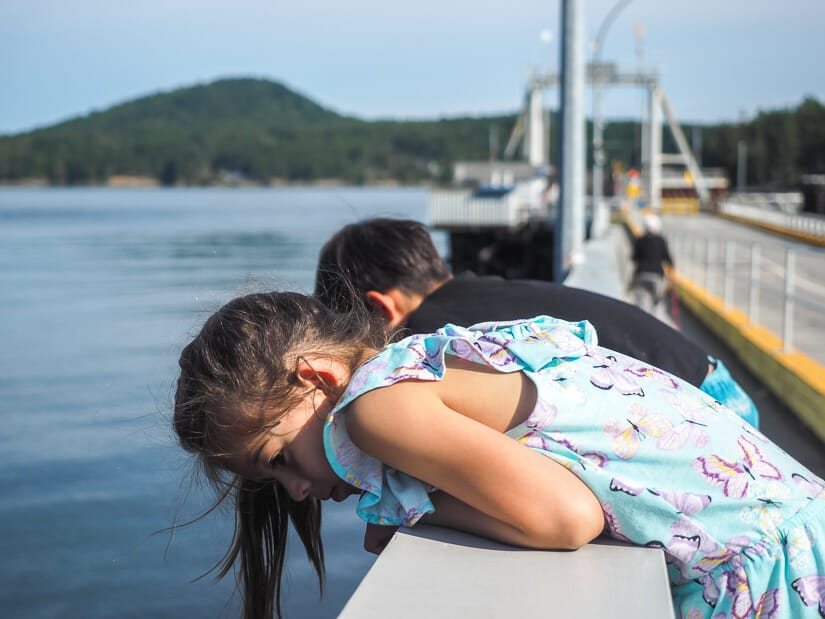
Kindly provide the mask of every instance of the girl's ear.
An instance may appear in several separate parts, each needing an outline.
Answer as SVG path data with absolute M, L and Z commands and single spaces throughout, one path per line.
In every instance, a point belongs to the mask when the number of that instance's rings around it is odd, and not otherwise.
M 342 365 L 328 358 L 318 358 L 308 359 L 301 355 L 298 359 L 296 373 L 299 382 L 307 388 L 320 388 L 327 396 L 338 397 L 345 386 L 345 371 Z

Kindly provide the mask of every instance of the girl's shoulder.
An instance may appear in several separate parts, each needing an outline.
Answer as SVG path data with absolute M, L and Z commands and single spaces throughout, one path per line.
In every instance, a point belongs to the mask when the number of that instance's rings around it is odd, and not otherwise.
M 457 414 L 504 433 L 515 423 L 522 423 L 533 410 L 537 401 L 537 391 L 533 382 L 520 372 L 504 371 L 490 364 L 472 361 L 460 356 L 449 354 L 444 359 L 442 376 L 437 380 L 418 380 L 416 376 L 406 376 L 384 387 L 364 392 L 351 402 L 344 413 L 346 425 L 351 436 L 359 442 L 356 437 L 372 436 L 377 440 L 386 440 L 389 434 L 403 430 L 407 432 L 410 427 L 417 424 L 430 412 L 439 411 L 441 423 L 436 423 L 420 435 L 432 441 L 432 435 L 446 428 L 445 416 Z
M 438 382 L 445 377 L 447 355 L 507 373 L 523 370 L 536 371 L 559 358 L 572 359 L 586 354 L 589 347 L 597 345 L 596 332 L 588 322 L 573 323 L 545 316 L 540 316 L 533 319 L 482 323 L 468 327 L 447 324 L 435 333 L 414 335 L 389 345 L 355 371 L 339 404 L 339 410 L 369 392 L 407 381 Z
M 398 432 L 400 420 L 407 419 L 407 415 L 413 415 L 424 407 L 429 407 L 442 404 L 439 383 L 429 381 L 405 380 L 390 384 L 385 387 L 368 391 L 355 398 L 342 410 L 350 436 L 355 437 L 360 431 Z
M 416 379 L 422 381 L 437 381 L 443 377 L 445 365 L 444 356 L 448 341 L 442 337 L 430 335 L 415 335 L 390 344 L 355 370 L 348 384 L 343 397 L 345 406 L 350 401 L 376 389 L 389 386 L 410 379 Z

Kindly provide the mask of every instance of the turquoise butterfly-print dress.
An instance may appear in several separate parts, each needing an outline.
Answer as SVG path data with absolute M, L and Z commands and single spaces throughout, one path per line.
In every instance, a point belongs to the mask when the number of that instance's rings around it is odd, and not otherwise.
M 434 509 L 428 495 L 437 488 L 384 465 L 358 449 L 348 437 L 344 418 L 347 405 L 361 394 L 406 379 L 438 381 L 445 374 L 445 355 L 453 355 L 506 372 L 522 371 L 537 385 L 537 404 L 527 420 L 506 434 L 565 466 L 589 486 L 602 503 L 608 536 L 638 545 L 662 548 L 666 557 L 676 614 L 684 618 L 825 617 L 825 483 L 735 414 L 689 384 L 661 370 L 597 345 L 596 333 L 588 322 L 572 323 L 544 316 L 531 320 L 481 324 L 466 328 L 448 325 L 431 335 L 414 335 L 389 346 L 358 369 L 343 396 L 325 422 L 324 441 L 327 458 L 340 477 L 363 491 L 356 511 L 366 522 L 409 526 Z

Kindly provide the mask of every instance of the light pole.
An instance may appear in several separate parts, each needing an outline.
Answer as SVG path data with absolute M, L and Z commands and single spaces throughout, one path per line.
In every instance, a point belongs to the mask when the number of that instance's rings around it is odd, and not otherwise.
M 737 193 L 741 194 L 745 192 L 746 184 L 747 156 L 747 142 L 744 140 L 739 140 L 737 144 Z
M 601 81 L 602 77 L 601 54 L 603 42 L 609 28 L 618 14 L 631 0 L 620 0 L 612 8 L 602 21 L 593 43 L 592 82 L 593 80 L 593 137 L 592 141 L 593 155 L 592 186 L 594 217 L 596 217 L 601 206 L 603 189 L 603 170 L 605 157 L 603 145 L 603 124 L 601 110 Z
M 545 140 L 545 161 L 548 177 L 549 179 L 552 166 L 552 161 L 551 157 L 552 153 L 551 142 L 551 126 L 552 116 L 550 107 L 544 112 Z M 554 37 L 552 30 L 546 28 L 541 31 L 540 36 L 540 40 L 542 44 L 547 45 L 549 50 Z M 549 62 L 547 68 L 547 73 L 550 74 L 551 70 Z
M 560 190 L 554 230 L 554 280 L 559 283 L 563 282 L 573 264 L 580 261 L 585 237 L 585 224 L 584 201 L 586 191 L 585 182 L 585 158 L 586 144 L 584 110 L 585 66 L 584 39 L 584 0 L 561 0 L 561 4 L 560 107 L 561 124 L 559 134 L 560 151 L 559 162 L 559 174 Z

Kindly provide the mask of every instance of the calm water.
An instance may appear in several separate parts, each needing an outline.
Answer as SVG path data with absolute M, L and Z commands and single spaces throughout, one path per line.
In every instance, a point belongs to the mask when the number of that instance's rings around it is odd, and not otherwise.
M 190 582 L 220 558 L 231 533 L 226 513 L 169 534 L 153 532 L 200 513 L 210 495 L 190 483 L 190 459 L 175 446 L 168 426 L 178 353 L 212 310 L 238 293 L 273 287 L 310 291 L 320 244 L 341 225 L 366 216 L 385 215 L 424 219 L 426 192 L 419 189 L 129 190 L 41 190 L 4 189 L 0 191 L 0 499 L 0 605 L 4 616 L 21 618 L 76 617 L 235 617 L 238 606 L 231 581 L 216 585 L 211 577 Z M 361 549 L 363 527 L 354 514 L 354 498 L 324 512 L 329 586 L 321 603 L 311 571 L 295 543 L 285 607 L 290 617 L 328 617 L 337 614 L 374 559 Z

